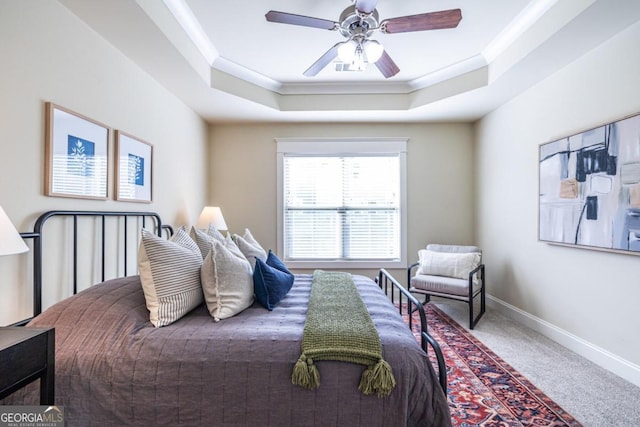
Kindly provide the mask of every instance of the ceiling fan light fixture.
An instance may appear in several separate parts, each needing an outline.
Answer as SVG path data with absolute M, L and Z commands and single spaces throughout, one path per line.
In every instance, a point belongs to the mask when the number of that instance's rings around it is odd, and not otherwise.
M 369 39 L 375 30 L 387 34 L 456 28 L 463 17 L 460 9 L 452 9 L 397 17 L 380 21 L 378 12 L 376 8 L 378 0 L 350 0 L 353 4 L 343 10 L 338 21 L 334 21 L 272 10 L 265 15 L 267 21 L 337 31 L 345 37 L 346 41 L 337 43 L 326 52 L 310 67 L 303 74 L 308 77 L 315 76 L 330 63 L 337 58 L 351 70 L 364 71 L 369 64 L 373 63 L 386 79 L 397 75 L 400 69 L 380 43 Z M 172 1 L 187 1 L 185 0 L 164 0 L 165 2 Z M 539 0 L 543 1 L 557 1 L 555 0 Z
M 364 48 L 368 62 L 373 63 L 377 62 L 381 57 L 384 52 L 384 47 L 378 42 L 374 40 L 369 40 L 365 42 Z
M 363 49 L 362 44 L 358 43 L 355 50 L 355 54 L 351 64 L 352 69 L 356 71 L 364 71 L 367 65 L 367 61 L 365 57 L 365 53 Z
M 356 52 L 357 45 L 352 39 L 341 44 L 338 49 L 338 56 L 340 60 L 344 63 L 348 63 L 349 64 L 353 62 Z

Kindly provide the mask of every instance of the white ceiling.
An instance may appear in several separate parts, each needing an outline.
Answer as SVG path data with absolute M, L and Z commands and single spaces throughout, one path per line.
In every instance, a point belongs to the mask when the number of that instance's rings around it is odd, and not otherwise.
M 372 37 L 380 42 L 402 71 L 386 80 L 373 65 L 363 72 L 337 72 L 333 63 L 314 77 L 304 77 L 303 72 L 333 45 L 345 39 L 339 32 L 265 21 L 265 13 L 272 10 L 336 21 L 344 9 L 352 4 L 350 0 L 247 0 L 243 1 L 183 0 L 58 0 L 209 122 L 242 121 L 399 121 L 470 121 L 480 117 L 640 19 L 640 0 L 434 0 L 378 0 L 377 9 L 381 19 L 458 8 L 462 9 L 462 20 L 457 28 L 394 34 L 375 32 Z

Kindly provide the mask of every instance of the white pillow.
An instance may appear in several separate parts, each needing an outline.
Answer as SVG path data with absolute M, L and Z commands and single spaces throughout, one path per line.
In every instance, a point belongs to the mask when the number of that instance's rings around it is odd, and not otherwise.
M 248 228 L 245 228 L 243 236 L 244 240 L 248 242 L 251 245 L 257 248 L 264 250 L 259 243 L 253 236 Z
M 227 235 L 224 241 L 225 247 L 232 253 L 238 257 L 245 260 L 247 259 L 234 241 L 231 236 L 231 234 L 227 233 Z
M 243 236 L 240 236 L 236 234 L 234 236 L 235 241 L 238 247 L 247 260 L 250 262 L 252 271 L 255 267 L 255 258 L 258 258 L 266 262 L 267 256 L 266 252 L 250 233 L 249 229 L 245 229 L 245 232 Z
M 205 258 L 211 249 L 214 242 L 216 241 L 223 242 L 226 247 L 235 255 L 242 259 L 246 259 L 245 257 L 229 234 L 221 240 L 216 237 L 212 237 L 210 234 L 192 227 L 190 233 L 190 237 L 195 241 L 199 248 L 203 259 Z
M 254 298 L 253 279 L 249 262 L 245 259 L 241 259 L 235 255 L 221 242 L 215 241 L 211 250 L 206 257 L 201 268 L 202 289 L 204 293 L 204 298 L 211 315 L 216 321 L 234 316 L 252 305 Z
M 138 268 L 147 307 L 150 312 L 150 321 L 154 326 L 159 327 L 171 324 L 202 303 L 203 299 L 202 290 L 200 282 L 200 270 L 202 263 L 202 258 L 198 247 L 185 230 L 180 227 L 171 240 L 167 240 L 143 229 L 138 254 Z
M 206 232 L 208 235 L 214 238 L 219 241 L 223 241 L 226 239 L 225 238 L 220 231 L 218 231 L 216 227 L 212 224 L 210 224 Z
M 479 265 L 481 257 L 480 253 L 475 252 L 471 253 L 457 253 L 439 252 L 423 249 L 418 251 L 419 259 L 419 267 L 416 274 L 429 275 L 434 275 L 458 278 L 464 279 L 468 279 L 469 273 Z

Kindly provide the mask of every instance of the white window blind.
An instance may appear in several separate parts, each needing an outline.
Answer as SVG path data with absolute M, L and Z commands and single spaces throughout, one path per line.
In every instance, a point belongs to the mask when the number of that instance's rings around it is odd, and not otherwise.
M 402 198 L 403 184 L 400 153 L 364 153 L 313 154 L 299 153 L 283 153 L 281 158 L 282 190 L 281 205 L 282 249 L 285 260 L 290 263 L 298 262 L 321 267 L 323 263 L 372 263 L 378 267 L 381 262 L 394 263 L 401 262 L 403 241 Z

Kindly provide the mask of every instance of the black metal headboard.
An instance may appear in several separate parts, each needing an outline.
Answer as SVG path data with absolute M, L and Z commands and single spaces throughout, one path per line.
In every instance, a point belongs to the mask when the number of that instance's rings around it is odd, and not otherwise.
M 35 223 L 33 232 L 19 233 L 25 239 L 33 239 L 33 313 L 34 317 L 42 312 L 42 299 L 43 279 L 42 275 L 43 263 L 43 230 L 46 222 L 54 217 L 72 218 L 73 222 L 72 240 L 73 252 L 72 256 L 73 262 L 72 272 L 73 276 L 73 294 L 78 292 L 78 217 L 91 217 L 101 219 L 101 232 L 98 238 L 101 250 L 101 279 L 105 281 L 105 254 L 106 232 L 106 217 L 114 217 L 123 219 L 123 227 L 124 275 L 127 276 L 127 252 L 129 235 L 128 226 L 128 218 L 135 218 L 142 223 L 142 228 L 146 228 L 147 219 L 153 221 L 154 231 L 157 235 L 162 237 L 164 231 L 170 235 L 174 234 L 171 226 L 162 224 L 160 216 L 154 212 L 100 211 L 79 211 L 56 210 L 46 212 L 39 216 Z M 17 326 L 26 324 L 31 318 L 13 324 Z

